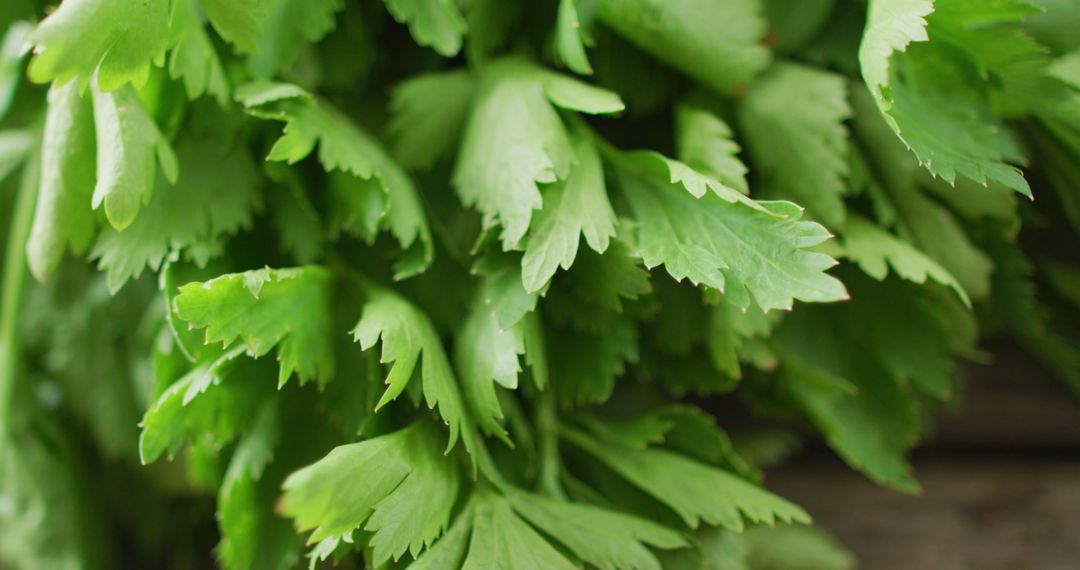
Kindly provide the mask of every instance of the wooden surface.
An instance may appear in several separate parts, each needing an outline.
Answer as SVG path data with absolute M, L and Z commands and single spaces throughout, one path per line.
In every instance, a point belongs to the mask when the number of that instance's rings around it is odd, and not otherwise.
M 923 490 L 920 496 L 907 496 L 870 483 L 820 447 L 771 473 L 766 485 L 800 504 L 860 558 L 860 567 L 869 570 L 1080 570 L 1080 401 L 1025 355 L 1005 347 L 991 364 L 970 367 L 970 381 L 961 395 L 966 404 L 941 420 L 935 436 L 912 459 Z
M 813 517 L 859 557 L 860 567 L 869 570 L 1075 570 L 1080 568 L 1080 462 L 1074 458 L 1054 458 L 1023 456 L 988 458 L 929 455 L 916 460 L 916 467 L 923 490 L 921 496 L 908 496 L 873 485 L 832 458 L 804 460 L 769 476 L 768 486 L 805 507 Z

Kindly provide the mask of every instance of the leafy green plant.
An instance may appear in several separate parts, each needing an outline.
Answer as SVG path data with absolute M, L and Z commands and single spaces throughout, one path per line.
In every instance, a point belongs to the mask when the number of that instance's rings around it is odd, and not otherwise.
M 200 0 L 6 0 L 0 8 L 0 216 L 4 250 L 0 328 L 0 560 L 16 568 L 193 567 L 213 558 L 224 568 L 291 568 L 304 563 L 387 568 L 849 568 L 855 561 L 791 502 L 763 488 L 763 474 L 805 425 L 868 479 L 902 491 L 919 490 L 906 456 L 959 388 L 957 359 L 982 357 L 980 339 L 1011 334 L 1080 391 L 1080 274 L 1072 248 L 1080 222 L 1080 6 L 1070 0 Z M 726 431 L 710 412 L 720 397 L 740 402 L 773 431 Z

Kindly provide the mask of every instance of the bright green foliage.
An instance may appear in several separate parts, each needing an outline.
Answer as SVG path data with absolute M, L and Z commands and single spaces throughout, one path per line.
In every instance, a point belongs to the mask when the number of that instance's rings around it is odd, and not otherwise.
M 709 0 L 599 0 L 597 10 L 597 18 L 633 43 L 708 87 L 726 93 L 744 84 L 768 65 L 770 58 L 769 52 L 761 42 L 767 28 L 759 0 L 738 0 L 720 3 Z
M 465 421 L 463 406 L 452 370 L 438 334 L 426 315 L 393 292 L 371 288 L 361 319 L 351 334 L 364 350 L 371 348 L 381 337 L 383 343 L 380 362 L 392 365 L 385 382 L 388 386 L 376 407 L 380 407 L 399 396 L 410 382 L 419 360 L 422 390 L 429 407 L 433 409 L 438 406 L 439 412 L 449 427 L 450 437 L 447 449 L 453 447 Z
M 74 83 L 50 90 L 48 112 L 42 140 L 42 177 L 34 221 L 27 247 L 28 262 L 35 277 L 43 281 L 54 273 L 68 247 L 77 253 L 85 252 L 93 239 L 96 227 L 92 212 L 88 207 L 94 190 L 95 164 L 93 159 L 95 146 L 92 102 L 90 96 L 81 96 Z
M 640 569 L 660 569 L 658 561 L 645 545 L 666 549 L 679 548 L 687 544 L 681 535 L 669 529 L 648 521 L 582 504 L 576 504 L 524 493 L 511 493 L 507 498 L 513 507 L 522 517 L 565 545 L 580 559 L 598 568 L 611 570 L 617 568 Z
M 590 247 L 601 255 L 607 249 L 610 239 L 615 233 L 615 214 L 607 198 L 600 155 L 591 134 L 579 131 L 572 134 L 576 166 L 566 180 L 552 185 L 545 193 L 544 206 L 536 216 L 534 233 L 530 238 L 522 260 L 522 278 L 526 291 L 534 292 L 544 287 L 559 268 L 568 269 L 573 265 L 578 250 L 579 236 L 583 236 Z
M 989 352 L 1011 340 L 1080 391 L 1080 301 L 1073 243 L 1080 224 L 1080 9 L 1073 0 L 184 0 L 4 0 L 0 13 L 0 470 L 0 568 L 218 567 L 240 570 L 310 567 L 455 569 L 596 568 L 603 570 L 853 568 L 853 559 L 793 503 L 762 488 L 768 472 L 806 438 L 820 438 L 846 463 L 875 483 L 911 493 L 920 487 L 907 455 L 933 428 L 940 410 L 958 408 L 964 358 L 996 363 Z
M 344 6 L 343 0 L 261 0 L 260 4 L 265 5 L 265 15 L 261 20 L 262 33 L 258 38 L 257 48 L 248 59 L 248 67 L 256 78 L 268 78 L 292 64 L 301 50 L 306 44 L 318 41 L 335 28 L 335 16 Z M 249 37 L 254 38 L 257 34 L 251 32 L 251 26 L 242 20 L 234 20 L 237 25 L 235 37 L 238 42 L 240 37 L 245 38 L 240 47 L 245 48 Z M 247 2 L 249 7 L 256 2 Z
M 104 229 L 92 250 L 92 256 L 99 259 L 99 268 L 107 271 L 110 290 L 116 291 L 129 279 L 141 275 L 145 267 L 157 271 L 167 257 L 181 251 L 196 264 L 205 265 L 208 259 L 219 255 L 223 246 L 221 239 L 251 225 L 253 211 L 260 208 L 259 180 L 254 162 L 243 147 L 219 149 L 219 143 L 209 139 L 186 139 L 179 140 L 176 147 L 180 168 L 186 174 L 173 184 L 159 177 L 156 189 L 149 203 L 131 225 L 121 232 L 108 228 Z
M 537 568 L 548 568 L 561 570 L 575 568 L 574 564 L 543 538 L 540 534 L 514 513 L 508 502 L 493 494 L 484 494 L 477 498 L 474 506 L 473 527 L 468 554 L 461 566 L 462 570 L 475 570 L 486 569 L 509 570 L 516 567 Z
M 760 193 L 770 197 L 787 196 L 808 208 L 811 214 L 830 228 L 841 228 L 846 214 L 842 198 L 847 167 L 845 159 L 847 134 L 843 124 L 852 114 L 846 100 L 847 86 L 842 77 L 795 64 L 778 64 L 765 74 L 749 93 L 739 108 L 740 123 L 745 133 L 753 162 L 760 177 Z
M 172 42 L 175 46 L 169 57 L 169 73 L 174 78 L 182 78 L 189 98 L 193 99 L 207 93 L 214 96 L 223 106 L 229 97 L 229 84 L 222 64 L 202 24 L 198 5 L 195 0 L 178 0 L 172 5 L 171 30 L 174 38 Z
M 329 345 L 331 336 L 330 320 L 332 276 L 326 269 L 316 266 L 286 269 L 265 269 L 225 275 L 203 283 L 193 283 L 183 286 L 173 303 L 176 316 L 194 328 L 205 329 L 205 342 L 229 346 L 239 339 L 249 356 L 258 358 L 277 346 L 280 365 L 278 384 L 283 385 L 295 372 L 303 382 L 314 378 L 323 384 L 334 375 L 334 356 Z
M 409 178 L 373 138 L 329 106 L 314 100 L 300 88 L 285 84 L 256 83 L 245 86 L 238 94 L 243 103 L 257 116 L 285 121 L 284 133 L 271 149 L 267 159 L 293 164 L 310 155 L 318 144 L 318 159 L 327 171 L 341 170 L 365 181 L 355 190 L 361 192 L 379 191 L 386 195 L 384 210 L 376 217 L 398 240 L 405 252 L 397 267 L 397 278 L 411 277 L 431 264 L 433 252 L 432 238 L 414 186 Z
M 461 134 L 471 103 L 473 92 L 473 79 L 465 69 L 447 72 L 426 74 L 412 78 L 394 88 L 390 107 L 394 113 L 391 126 L 394 136 L 394 154 L 403 166 L 428 169 L 437 161 L 449 155 Z
M 525 292 L 515 266 L 490 261 L 477 268 L 484 277 L 470 315 L 464 324 L 457 340 L 455 359 L 462 376 L 464 390 L 479 425 L 484 431 L 506 437 L 498 422 L 503 416 L 496 393 L 494 383 L 512 391 L 518 388 L 519 355 L 523 355 L 532 368 L 533 381 L 542 389 L 547 381 L 543 339 L 537 315 L 531 312 L 537 300 L 536 294 Z
M 156 179 L 158 162 L 166 180 L 174 184 L 178 177 L 177 159 L 170 145 L 145 110 L 132 87 L 124 87 L 110 94 L 94 89 L 93 102 L 97 152 L 96 180 L 91 203 L 95 209 L 103 205 L 106 216 L 113 227 L 121 231 L 131 224 L 143 204 L 149 201 Z
M 20 81 L 22 70 L 23 50 L 26 37 L 33 27 L 29 22 L 13 22 L 6 28 L 0 41 L 0 118 L 4 117 L 10 109 L 15 97 L 16 91 Z M 0 14 L 0 29 L 4 29 L 5 23 L 4 18 Z
M 928 41 L 927 17 L 934 13 L 935 3 L 931 0 L 875 0 L 870 3 L 867 28 L 859 53 L 863 77 L 893 129 L 932 173 L 952 184 L 958 173 L 977 182 L 996 181 L 1030 197 L 1031 191 L 1022 174 L 1007 162 L 1021 162 L 1019 150 L 1009 135 L 992 120 L 982 102 L 978 81 L 958 85 L 956 79 L 966 73 L 986 75 L 992 66 L 1031 54 L 1034 43 L 1022 36 L 1011 36 L 1008 29 L 995 29 L 995 25 L 1031 14 L 1032 6 L 1018 1 L 1001 2 L 991 7 L 960 0 L 943 0 L 936 8 L 943 13 L 939 18 L 930 18 L 929 33 L 964 51 L 969 60 L 962 61 L 934 44 L 912 44 Z M 954 136 L 961 131 L 967 136 Z
M 724 291 L 730 301 L 740 306 L 749 304 L 751 297 L 764 309 L 790 309 L 794 299 L 818 302 L 834 301 L 847 298 L 843 284 L 823 272 L 836 263 L 829 256 L 804 250 L 829 238 L 829 233 L 817 223 L 800 221 L 801 211 L 795 204 L 780 202 L 753 202 L 730 189 L 717 190 L 720 186 L 707 180 L 697 181 L 700 175 L 677 163 L 669 163 L 680 168 L 669 167 L 669 179 L 653 166 L 658 161 L 647 156 L 629 155 L 620 160 L 619 184 L 631 204 L 640 224 L 637 239 L 646 267 L 662 264 L 677 281 L 685 278 Z M 710 184 L 711 192 L 706 193 L 704 184 Z
M 453 0 L 384 0 L 388 9 L 397 21 L 408 24 L 411 32 L 418 44 L 429 46 L 441 55 L 448 57 L 456 55 L 461 48 L 466 23 Z
M 691 168 L 714 179 L 726 186 L 735 189 L 744 194 L 749 193 L 746 179 L 747 167 L 737 156 L 742 149 L 734 142 L 732 130 L 725 121 L 710 111 L 693 105 L 684 104 L 676 108 L 675 129 L 678 159 Z
M 557 25 L 555 33 L 555 52 L 557 57 L 566 67 L 579 74 L 591 74 L 593 70 L 585 50 L 585 40 L 575 0 L 560 0 L 557 16 Z
M 139 443 L 139 454 L 143 463 L 152 463 L 164 453 L 175 454 L 184 444 L 204 430 L 212 428 L 215 436 L 222 444 L 230 441 L 250 417 L 252 386 L 247 379 L 233 377 L 226 379 L 242 349 L 233 349 L 228 352 L 211 355 L 166 389 L 149 409 L 141 422 L 142 432 Z
M 391 558 L 398 559 L 407 551 L 415 555 L 444 531 L 459 487 L 458 472 L 451 459 L 442 455 L 439 437 L 430 425 L 421 421 L 397 432 L 336 448 L 321 460 L 293 474 L 285 481 L 281 510 L 295 520 L 299 531 L 313 530 L 308 543 L 332 539 L 349 539 L 359 527 L 372 532 L 373 563 L 380 564 Z
M 97 82 L 103 91 L 112 91 L 129 82 L 141 85 L 147 82 L 152 62 L 160 65 L 169 46 L 169 3 L 138 0 L 67 0 L 29 35 L 28 39 L 35 47 L 36 54 L 31 63 L 29 71 L 31 79 L 43 83 L 53 81 L 63 84 L 74 79 L 83 87 L 89 82 L 92 75 L 97 74 Z
M 740 532 L 744 526 L 743 517 L 754 523 L 809 522 L 809 517 L 802 509 L 723 470 L 711 467 L 668 450 L 648 448 L 640 449 L 611 442 L 601 442 L 577 431 L 565 430 L 563 436 L 595 457 L 628 481 L 674 510 L 689 527 L 696 528 L 702 520 L 709 525 L 717 525 Z
M 845 242 L 846 256 L 856 263 L 864 272 L 880 281 L 885 279 L 891 267 L 899 277 L 917 283 L 927 283 L 927 278 L 952 288 L 965 303 L 971 305 L 967 294 L 953 276 L 937 263 L 906 242 L 891 235 L 866 220 L 854 216 L 848 219 L 845 230 Z
M 460 196 L 467 205 L 475 206 L 483 213 L 485 228 L 499 224 L 504 228 L 501 234 L 504 249 L 515 248 L 529 227 L 533 211 L 542 208 L 543 202 L 538 184 L 549 184 L 566 180 L 575 161 L 575 151 L 566 128 L 554 107 L 589 113 L 613 113 L 623 110 L 622 102 L 613 94 L 542 69 L 517 59 L 507 59 L 487 66 L 479 79 L 472 110 L 465 131 L 453 179 Z
M 215 30 L 225 39 L 236 46 L 239 51 L 246 52 L 251 52 L 255 50 L 262 35 L 262 22 L 265 17 L 270 0 L 199 0 L 199 4 L 208 17 Z

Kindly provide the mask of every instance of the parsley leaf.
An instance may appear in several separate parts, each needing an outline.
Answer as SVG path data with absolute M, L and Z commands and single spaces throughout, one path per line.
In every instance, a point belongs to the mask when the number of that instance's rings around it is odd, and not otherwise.
M 223 66 L 203 26 L 196 0 L 175 0 L 172 7 L 171 24 L 172 42 L 175 46 L 169 57 L 169 74 L 175 79 L 183 79 L 189 99 L 194 99 L 206 93 L 213 95 L 223 107 L 229 99 L 229 83 Z
M 381 363 L 392 364 L 386 380 L 388 387 L 376 405 L 376 409 L 397 398 L 404 390 L 413 376 L 419 359 L 421 367 L 420 373 L 423 393 L 430 409 L 438 406 L 440 414 L 449 427 L 448 450 L 454 446 L 461 431 L 467 428 L 465 412 L 451 367 L 437 332 L 429 319 L 417 308 L 395 293 L 381 288 L 370 288 L 368 292 L 369 299 L 364 307 L 362 317 L 351 334 L 365 351 L 382 339 Z
M 767 30 L 759 0 L 738 0 L 723 2 L 700 0 L 658 3 L 653 0 L 601 0 L 597 7 L 597 18 L 639 47 L 710 88 L 722 93 L 730 93 L 766 67 L 770 60 L 769 51 L 761 41 Z
M 107 227 L 95 243 L 91 256 L 99 260 L 99 268 L 107 271 L 110 291 L 116 292 L 129 278 L 136 278 L 148 267 L 156 272 L 171 253 L 182 251 L 200 265 L 206 265 L 206 255 L 220 251 L 222 237 L 250 227 L 252 223 L 252 214 L 262 207 L 258 174 L 254 161 L 244 147 L 221 148 L 217 142 L 206 138 L 184 137 L 177 142 L 176 150 L 181 169 L 186 174 L 173 185 L 158 177 L 158 186 L 149 203 L 131 225 L 121 232 Z
M 32 272 L 38 280 L 45 281 L 55 272 L 68 245 L 76 254 L 85 252 L 93 238 L 97 225 L 90 206 L 93 190 L 95 167 L 93 156 L 95 146 L 92 103 L 89 96 L 81 96 L 75 83 L 51 89 L 42 145 L 42 176 L 31 234 L 27 246 L 27 259 Z
M 746 179 L 747 167 L 737 156 L 741 151 L 728 124 L 717 115 L 704 108 L 691 104 L 682 104 L 676 107 L 675 116 L 675 130 L 678 159 L 694 170 L 714 179 L 724 185 L 745 194 L 749 192 Z
M 182 286 L 173 303 L 176 316 L 195 328 L 205 328 L 205 342 L 231 345 L 240 338 L 247 354 L 255 358 L 262 356 L 278 345 L 279 366 L 278 386 L 284 385 L 295 372 L 303 383 L 312 378 L 323 384 L 333 377 L 335 362 L 331 339 L 332 277 L 329 271 L 319 266 L 306 266 L 296 268 L 266 269 L 223 275 L 203 283 L 193 283 Z
M 844 121 L 851 117 L 852 112 L 847 102 L 847 84 L 841 76 L 794 64 L 781 64 L 775 66 L 752 85 L 739 108 L 739 117 L 763 192 L 763 196 L 788 197 L 807 207 L 810 213 L 830 228 L 842 228 L 846 211 L 842 197 L 845 189 L 847 137 Z
M 449 156 L 457 143 L 466 122 L 474 90 L 473 78 L 466 69 L 417 75 L 396 86 L 391 93 L 390 107 L 392 114 L 390 129 L 392 136 L 394 155 L 402 165 L 411 168 L 428 169 L 438 161 Z
M 937 263 L 908 243 L 892 235 L 860 217 L 850 216 L 846 225 L 844 245 L 846 256 L 858 264 L 863 271 L 878 281 L 886 279 L 890 265 L 899 277 L 917 283 L 925 283 L 928 278 L 952 288 L 965 304 L 970 305 L 970 300 L 964 290 L 953 276 Z
M 130 82 L 138 86 L 144 85 L 149 77 L 151 64 L 162 65 L 169 45 L 169 3 L 138 0 L 66 0 L 34 29 L 27 39 L 36 49 L 29 67 L 29 75 L 32 80 L 42 83 L 53 81 L 63 84 L 74 79 L 83 87 L 96 72 L 98 85 L 103 92 L 113 91 Z
M 329 538 L 350 539 L 354 531 L 362 527 L 372 533 L 373 564 L 381 564 L 392 558 L 397 561 L 407 550 L 415 557 L 446 529 L 457 494 L 460 476 L 453 460 L 442 454 L 438 433 L 429 422 L 419 421 L 399 431 L 336 448 L 319 461 L 292 474 L 285 480 L 281 511 L 295 520 L 300 531 L 313 530 L 308 543 L 314 543 Z
M 453 0 L 384 0 L 388 10 L 399 23 L 408 23 L 411 34 L 419 45 L 429 46 L 442 56 L 452 57 L 460 51 L 467 23 Z
M 257 47 L 248 58 L 248 66 L 254 76 L 260 78 L 270 78 L 279 71 L 291 65 L 304 45 L 318 41 L 335 28 L 335 15 L 344 8 L 344 0 L 264 0 L 266 13 L 261 20 L 262 35 L 258 38 Z M 246 48 L 250 46 L 249 41 L 257 36 L 248 22 L 235 29 L 237 33 L 229 34 Z M 227 0 L 214 0 L 218 3 L 223 3 Z M 219 17 L 219 22 L 224 23 L 224 19 Z
M 318 159 L 326 171 L 340 170 L 376 186 L 386 197 L 385 226 L 395 237 L 404 251 L 396 266 L 396 278 L 403 279 L 424 271 L 431 263 L 433 255 L 433 243 L 417 190 L 408 176 L 386 152 L 375 139 L 327 104 L 315 100 L 300 88 L 288 84 L 254 83 L 239 89 L 238 96 L 248 109 L 257 116 L 286 122 L 284 133 L 271 149 L 268 160 L 293 164 L 310 155 L 318 144 Z
M 978 91 L 969 84 L 959 85 L 954 79 L 968 73 L 955 56 L 936 46 L 937 38 L 928 45 L 927 25 L 935 6 L 933 0 L 872 0 L 866 30 L 860 47 L 859 58 L 863 76 L 880 109 L 895 132 L 911 149 L 930 172 L 952 184 L 957 173 L 981 183 L 992 179 L 1030 197 L 1030 188 L 1018 169 L 1006 163 L 1020 161 L 1019 150 L 1006 131 L 992 120 Z M 966 23 L 951 21 L 947 14 L 943 21 L 946 25 L 935 30 L 946 34 L 950 23 L 964 27 Z M 962 138 L 955 133 L 966 133 Z
M 666 549 L 678 548 L 688 544 L 680 534 L 650 521 L 584 504 L 552 499 L 530 493 L 512 492 L 507 495 L 507 500 L 523 518 L 563 544 L 582 560 L 602 570 L 614 570 L 618 568 L 652 569 L 659 570 L 660 566 L 655 556 L 645 545 Z
M 790 309 L 794 299 L 812 302 L 828 302 L 848 298 L 843 284 L 823 272 L 837 263 L 826 255 L 804 250 L 829 238 L 828 232 L 818 224 L 800 220 L 801 210 L 788 202 L 754 202 L 733 190 L 723 188 L 683 166 L 685 173 L 672 169 L 669 177 L 662 177 L 646 154 L 629 154 L 619 160 L 617 171 L 619 184 L 630 203 L 639 224 L 637 235 L 638 247 L 647 268 L 663 264 L 676 281 L 687 277 L 695 284 L 703 284 L 725 292 L 727 299 L 739 306 L 746 306 L 752 297 L 762 309 Z
M 809 517 L 802 509 L 725 471 L 697 462 L 677 453 L 657 448 L 636 448 L 610 441 L 602 442 L 576 429 L 564 428 L 560 433 L 569 442 L 589 453 L 628 481 L 674 510 L 689 527 L 696 528 L 701 520 L 711 525 L 718 525 L 740 532 L 744 527 L 743 517 L 754 523 L 774 524 L 779 521 L 809 523 Z
M 534 292 L 544 287 L 560 266 L 565 270 L 573 265 L 577 253 L 580 235 L 598 253 L 604 253 L 611 237 L 615 235 L 615 214 L 607 198 L 600 155 L 591 134 L 579 129 L 571 133 L 576 165 L 566 180 L 558 182 L 545 190 L 543 207 L 534 220 L 534 230 L 528 241 L 521 263 L 525 291 Z
M 566 67 L 579 74 L 591 74 L 593 70 L 585 51 L 584 36 L 576 5 L 574 0 L 560 0 L 558 9 L 555 36 L 555 55 Z
M 142 204 L 149 201 L 155 182 L 158 162 L 166 180 L 174 184 L 179 176 L 177 160 L 172 148 L 142 105 L 133 89 L 129 85 L 111 93 L 93 89 L 93 103 L 97 148 L 97 179 L 91 202 L 94 209 L 104 205 L 105 214 L 112 226 L 118 230 L 126 229 L 134 220 Z
M 566 128 L 553 106 L 589 113 L 613 113 L 623 110 L 622 102 L 614 94 L 550 72 L 519 59 L 505 59 L 488 65 L 480 75 L 472 111 L 468 120 L 452 181 L 464 203 L 478 208 L 483 214 L 485 228 L 500 223 L 503 228 L 501 236 L 504 249 L 514 249 L 528 230 L 533 211 L 541 208 L 543 202 L 538 184 L 550 184 L 568 178 L 574 159 L 574 150 Z

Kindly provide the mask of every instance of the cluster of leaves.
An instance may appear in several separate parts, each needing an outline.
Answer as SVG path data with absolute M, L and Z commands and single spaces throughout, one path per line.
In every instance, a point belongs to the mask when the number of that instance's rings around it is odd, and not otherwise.
M 787 439 L 726 432 L 690 401 L 733 393 L 759 417 L 812 427 L 849 464 L 876 482 L 909 492 L 919 489 L 905 456 L 958 385 L 956 358 L 976 357 L 980 335 L 1012 334 L 1080 391 L 1080 270 L 1065 247 L 1080 231 L 1080 10 L 1073 0 L 384 0 L 63 0 L 6 0 L 0 8 L 0 170 L 4 264 L 0 321 L 0 560 L 22 569 L 191 565 L 211 550 L 224 568 L 292 568 L 302 560 L 381 568 L 848 568 L 853 560 L 809 523 L 807 512 L 763 488 L 761 468 Z

